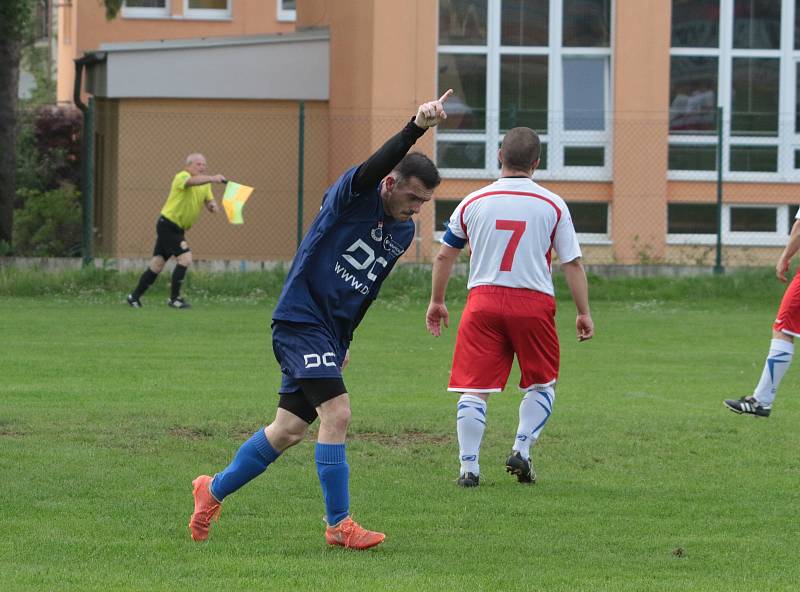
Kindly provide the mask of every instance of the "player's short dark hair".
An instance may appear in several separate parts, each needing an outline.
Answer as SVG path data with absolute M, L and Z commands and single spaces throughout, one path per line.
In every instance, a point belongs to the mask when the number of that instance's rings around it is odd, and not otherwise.
M 508 131 L 505 135 L 501 147 L 503 154 L 503 164 L 510 169 L 526 171 L 530 169 L 535 162 L 539 160 L 541 152 L 541 143 L 539 138 L 535 131 L 527 127 L 516 127 Z
M 427 189 L 434 189 L 440 184 L 441 180 L 437 167 L 427 156 L 419 152 L 412 152 L 407 154 L 393 170 L 402 180 L 408 179 L 413 176 L 418 178 Z

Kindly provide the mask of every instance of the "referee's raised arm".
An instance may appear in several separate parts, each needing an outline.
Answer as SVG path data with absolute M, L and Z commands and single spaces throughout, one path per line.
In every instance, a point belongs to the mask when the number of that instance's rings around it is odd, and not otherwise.
M 376 152 L 360 165 L 353 182 L 353 188 L 355 192 L 360 192 L 375 186 L 382 179 L 389 174 L 408 152 L 413 145 L 425 132 L 429 128 L 435 126 L 448 117 L 443 105 L 453 94 L 452 89 L 448 89 L 438 100 L 427 102 L 420 105 L 414 118 L 399 132 L 386 141 Z

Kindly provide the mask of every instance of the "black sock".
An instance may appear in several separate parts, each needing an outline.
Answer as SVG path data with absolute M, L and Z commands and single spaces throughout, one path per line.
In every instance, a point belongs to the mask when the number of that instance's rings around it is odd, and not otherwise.
M 138 284 L 136 288 L 132 293 L 132 295 L 135 299 L 139 299 L 147 290 L 153 283 L 158 276 L 158 274 L 154 272 L 148 267 L 141 276 Z
M 182 265 L 176 265 L 173 271 L 172 277 L 171 288 L 171 299 L 176 299 L 180 294 L 181 286 L 188 268 Z

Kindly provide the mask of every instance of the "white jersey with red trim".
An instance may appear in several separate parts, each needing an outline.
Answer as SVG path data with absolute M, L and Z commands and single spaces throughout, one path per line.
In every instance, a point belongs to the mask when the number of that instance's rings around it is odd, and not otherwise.
M 454 248 L 463 248 L 468 241 L 471 249 L 469 288 L 481 285 L 494 285 L 530 289 L 554 295 L 551 271 L 551 250 L 555 250 L 561 263 L 572 261 L 582 255 L 569 211 L 563 199 L 526 177 L 506 177 L 470 194 L 458 205 L 450 219 L 443 242 Z

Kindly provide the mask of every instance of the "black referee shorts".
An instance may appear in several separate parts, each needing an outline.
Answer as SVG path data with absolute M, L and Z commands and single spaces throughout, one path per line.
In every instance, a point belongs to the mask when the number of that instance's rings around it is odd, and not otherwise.
M 185 236 L 185 231 L 178 225 L 161 215 L 157 220 L 156 230 L 157 238 L 153 253 L 153 256 L 160 256 L 167 260 L 174 256 L 176 257 L 182 254 L 190 251 Z

